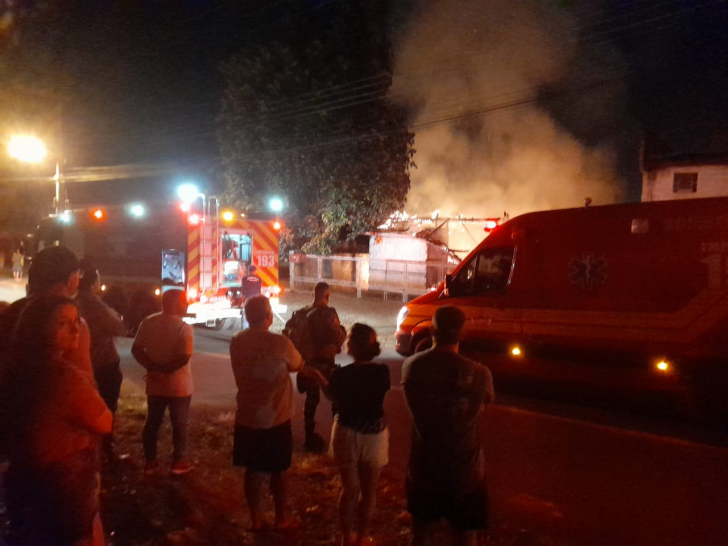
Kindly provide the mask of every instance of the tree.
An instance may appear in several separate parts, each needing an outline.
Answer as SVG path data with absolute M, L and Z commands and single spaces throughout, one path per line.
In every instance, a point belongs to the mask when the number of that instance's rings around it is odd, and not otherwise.
M 293 242 L 310 252 L 330 253 L 339 242 L 352 239 L 381 222 L 393 211 L 403 206 L 409 186 L 409 170 L 414 152 L 412 148 L 413 136 L 407 131 L 406 111 L 386 100 L 391 82 L 392 52 L 385 32 L 389 1 L 356 0 L 349 2 L 337 2 L 299 18 L 277 37 L 262 45 L 250 47 L 233 57 L 222 69 L 227 84 L 218 132 L 226 191 L 225 200 L 248 210 L 263 210 L 269 195 L 280 194 L 286 196 L 288 225 L 293 228 Z

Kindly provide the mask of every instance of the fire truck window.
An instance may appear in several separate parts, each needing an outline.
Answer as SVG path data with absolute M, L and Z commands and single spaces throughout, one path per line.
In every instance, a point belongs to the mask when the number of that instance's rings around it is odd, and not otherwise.
M 513 247 L 508 248 L 488 249 L 478 254 L 476 259 L 475 278 L 472 293 L 474 295 L 480 295 L 504 290 L 507 286 L 510 278 L 513 258 Z

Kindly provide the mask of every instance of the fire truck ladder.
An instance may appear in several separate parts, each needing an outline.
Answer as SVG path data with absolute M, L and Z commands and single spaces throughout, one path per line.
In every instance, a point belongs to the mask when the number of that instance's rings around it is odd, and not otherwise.
M 203 217 L 202 228 L 200 232 L 201 239 L 200 243 L 201 247 L 200 272 L 200 292 L 203 292 L 211 287 L 216 293 L 219 287 L 219 280 L 218 265 L 220 262 L 218 255 L 220 251 L 218 242 L 219 226 L 219 201 L 217 196 L 210 196 L 203 205 Z M 207 282 L 209 273 L 210 279 L 210 283 Z M 214 205 L 214 216 L 213 213 L 213 203 Z M 210 221 L 208 229 L 208 219 Z

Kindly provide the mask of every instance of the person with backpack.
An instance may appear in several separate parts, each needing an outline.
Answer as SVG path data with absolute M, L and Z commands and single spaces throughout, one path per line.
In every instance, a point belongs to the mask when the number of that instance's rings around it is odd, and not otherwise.
M 336 366 L 335 357 L 340 351 L 346 337 L 346 330 L 341 324 L 336 310 L 329 306 L 330 294 L 330 286 L 324 282 L 320 282 L 315 285 L 313 293 L 314 299 L 311 305 L 296 311 L 285 325 L 284 333 L 292 342 L 304 359 L 306 367 L 316 369 L 328 380 Z M 319 384 L 300 374 L 297 378 L 297 387 L 300 393 L 307 393 L 304 405 L 305 449 L 312 452 L 324 452 L 327 443 L 315 430 L 315 413 L 320 400 L 321 392 Z

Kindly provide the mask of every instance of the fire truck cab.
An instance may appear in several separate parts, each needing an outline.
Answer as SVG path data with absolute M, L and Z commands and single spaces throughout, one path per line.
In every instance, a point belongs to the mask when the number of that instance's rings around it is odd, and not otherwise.
M 496 228 L 437 289 L 414 300 L 401 309 L 397 322 L 396 351 L 405 356 L 429 346 L 431 317 L 438 306 L 455 305 L 467 314 L 467 332 L 460 351 L 484 362 L 501 381 L 512 379 L 575 386 L 587 385 L 603 390 L 687 393 L 703 398 L 713 386 L 723 392 L 728 371 L 728 197 L 600 206 L 530 213 L 511 219 Z
M 144 317 L 160 308 L 160 296 L 164 291 L 174 288 L 186 290 L 189 303 L 186 322 L 220 328 L 227 320 L 241 317 L 243 279 L 254 264 L 262 285 L 261 293 L 275 299 L 274 308 L 278 310 L 278 235 L 281 221 L 268 219 L 249 219 L 239 214 L 220 215 L 218 211 L 196 214 L 183 211 L 175 204 L 156 205 L 144 214 L 132 214 L 127 207 L 97 207 L 71 211 L 41 219 L 37 234 L 38 250 L 50 245 L 67 245 L 80 257 L 87 258 L 99 268 L 105 288 L 104 299 L 119 311 L 133 330 Z

